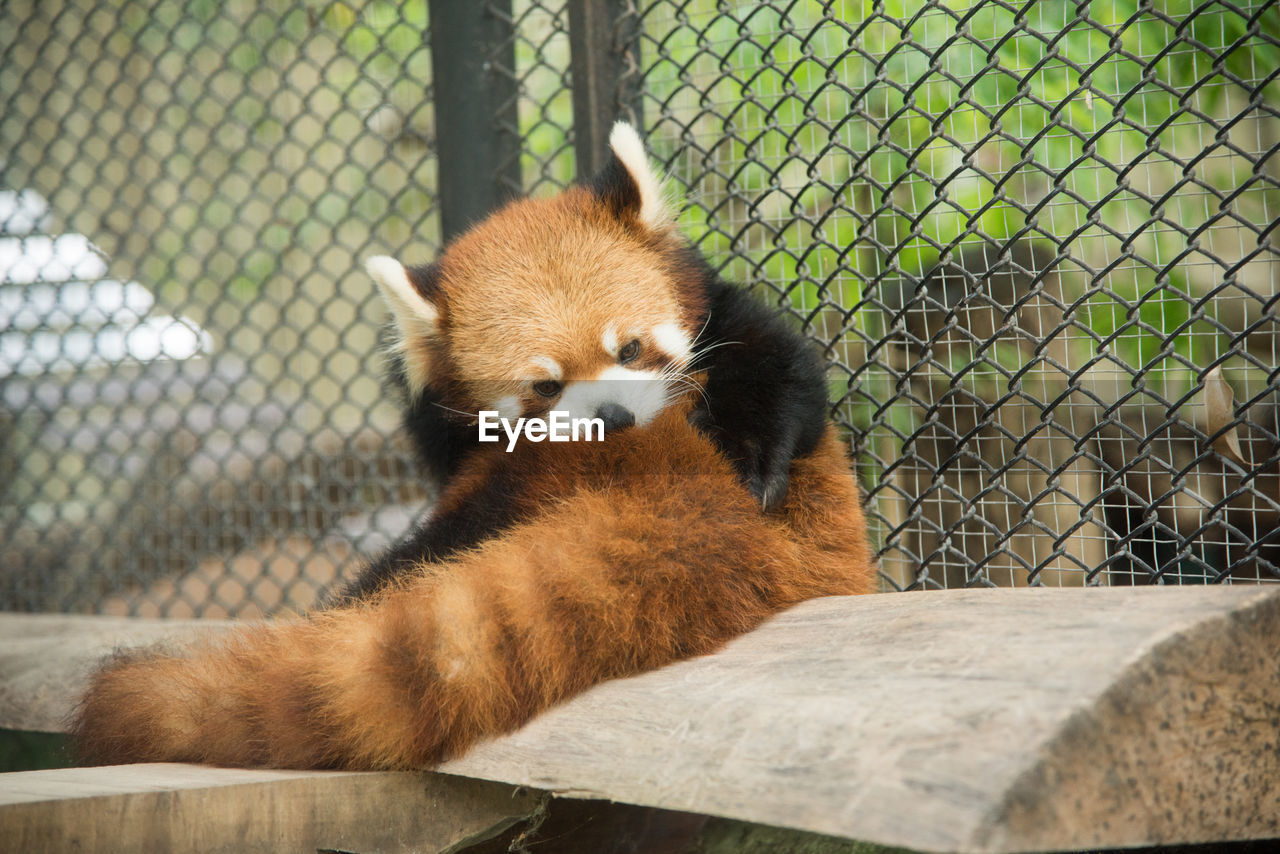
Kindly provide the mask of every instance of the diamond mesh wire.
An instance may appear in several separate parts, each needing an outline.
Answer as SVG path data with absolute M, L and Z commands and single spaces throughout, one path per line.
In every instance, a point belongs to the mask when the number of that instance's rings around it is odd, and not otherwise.
M 12 203 L 0 216 L 4 346 L 0 370 L 4 440 L 0 602 L 7 608 L 182 615 L 250 614 L 312 603 L 318 590 L 403 526 L 404 509 L 424 500 L 403 449 L 389 440 L 397 420 L 377 381 L 376 335 L 381 314 L 359 260 L 377 250 L 428 258 L 435 250 L 433 129 L 425 5 L 383 6 L 159 2 L 6 4 L 0 15 L 0 184 Z
M 1280 12 L 1275 4 L 999 2 L 765 4 L 661 0 L 625 9 L 641 26 L 638 85 L 650 143 L 687 196 L 681 224 L 717 266 L 788 311 L 827 349 L 837 418 L 850 435 L 888 588 L 1267 581 L 1280 579 L 1280 228 Z M 394 433 L 396 415 L 380 391 L 375 340 L 382 314 L 359 262 L 374 252 L 426 260 L 439 248 L 434 122 L 427 3 L 68 0 L 0 6 L 0 608 L 179 615 L 249 615 L 300 607 L 406 527 L 431 496 Z M 572 71 L 565 3 L 523 0 L 510 6 L 519 127 L 522 191 L 552 193 L 574 177 Z
M 572 100 L 567 11 L 563 3 L 530 1 L 513 3 L 513 34 L 515 42 L 515 76 L 517 80 L 521 169 L 525 185 L 513 189 L 533 195 L 548 195 L 568 186 L 574 178 L 574 163 L 572 125 Z
M 691 194 L 684 224 L 731 275 L 760 286 L 829 348 L 838 418 L 851 432 L 889 587 L 1275 580 L 1280 566 L 1280 448 L 1277 441 L 1277 298 L 1280 275 L 1276 224 L 1280 214 L 1280 12 L 1275 4 L 977 2 L 776 4 L 653 3 L 645 9 L 645 115 L 655 117 L 658 147 Z

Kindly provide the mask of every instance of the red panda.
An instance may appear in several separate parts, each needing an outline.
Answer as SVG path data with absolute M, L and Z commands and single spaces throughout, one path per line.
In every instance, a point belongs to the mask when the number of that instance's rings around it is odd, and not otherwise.
M 404 409 L 404 427 L 429 471 L 446 481 L 478 443 L 478 412 L 489 409 L 512 419 L 563 411 L 572 417 L 601 416 L 608 431 L 649 419 L 698 373 L 698 397 L 689 419 L 727 455 L 745 484 L 767 510 L 786 495 L 791 460 L 813 450 L 828 420 L 825 370 L 813 343 L 744 290 L 725 282 L 676 230 L 659 177 L 632 126 L 619 122 L 610 136 L 611 158 L 599 175 L 552 200 L 514 203 L 475 227 L 428 266 L 406 267 L 388 257 L 372 258 L 367 266 L 391 309 L 391 381 Z M 423 559 L 438 559 L 475 544 L 524 517 L 536 507 L 522 481 L 495 476 L 470 503 L 447 502 L 416 531 L 375 560 L 343 596 L 356 599 Z
M 633 130 L 620 124 L 611 138 L 613 157 L 601 175 L 552 199 L 514 202 L 455 241 L 431 267 L 409 267 L 384 257 L 368 264 L 395 318 L 398 374 L 410 429 L 435 421 L 415 439 L 425 460 L 450 476 L 437 507 L 421 529 L 371 567 L 337 606 L 297 619 L 247 626 L 215 641 L 181 650 L 127 652 L 107 662 L 92 679 L 72 728 L 77 749 L 86 762 L 182 761 L 272 767 L 423 768 L 464 751 L 476 741 L 514 729 L 548 707 L 600 682 L 712 651 L 778 611 L 807 598 L 872 592 L 876 570 L 849 462 L 814 390 L 815 361 L 800 337 L 731 292 L 675 233 L 658 181 Z M 472 417 L 485 410 L 529 418 L 557 409 L 600 418 L 607 428 L 602 442 L 477 443 Z M 745 362 L 717 355 L 737 347 Z M 435 410 L 463 413 L 441 421 Z

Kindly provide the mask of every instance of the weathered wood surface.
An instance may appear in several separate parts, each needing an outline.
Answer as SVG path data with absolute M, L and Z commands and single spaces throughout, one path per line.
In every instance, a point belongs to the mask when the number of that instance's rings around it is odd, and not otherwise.
M 270 771 L 211 768 L 191 765 L 147 764 L 140 765 L 22 772 L 0 776 L 0 850 L 19 852 L 109 852 L 144 851 L 201 854 L 220 851 L 251 852 L 446 852 L 494 836 L 537 809 L 539 795 L 497 783 L 446 777 L 438 774 Z
M 227 621 L 136 619 L 66 615 L 0 613 L 0 728 L 52 732 L 64 732 L 76 697 L 100 658 L 118 648 L 157 643 L 173 638 L 192 638 L 202 631 L 213 631 L 233 625 Z
M 539 718 L 521 731 L 486 744 L 441 768 L 450 773 L 588 797 L 715 815 L 928 851 L 1003 852 L 1280 837 L 1280 588 L 1238 587 L 1057 590 L 982 590 L 818 600 L 792 610 L 712 656 L 601 686 Z M 79 678 L 48 672 L 48 691 L 68 707 Z M 92 651 L 64 640 L 58 644 L 70 661 Z M 22 703 L 3 687 L 0 709 Z M 56 702 L 45 722 L 56 729 Z

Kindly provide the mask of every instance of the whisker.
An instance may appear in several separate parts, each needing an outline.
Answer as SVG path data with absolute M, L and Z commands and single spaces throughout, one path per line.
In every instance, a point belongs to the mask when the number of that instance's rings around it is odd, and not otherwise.
M 663 367 L 659 377 L 665 388 L 672 386 L 689 388 L 697 392 L 701 397 L 704 403 L 709 403 L 704 386 L 687 373 L 680 370 L 674 365 Z M 664 403 L 664 407 L 674 400 L 674 395 L 670 394 Z
M 709 325 L 712 314 L 711 310 L 708 307 L 707 315 L 701 327 L 691 343 L 690 348 L 695 349 Z
M 741 345 L 746 342 L 731 340 L 722 340 L 708 345 L 694 355 L 701 355 L 712 350 L 725 346 L 736 345 Z
M 721 347 L 736 345 L 741 345 L 745 343 L 741 341 L 721 341 L 710 344 L 699 350 L 689 359 L 688 366 L 692 367 L 696 365 L 698 361 L 706 356 L 712 351 Z
M 480 414 L 463 411 L 451 408 L 437 401 L 432 401 L 433 405 L 452 413 L 472 419 L 478 420 Z

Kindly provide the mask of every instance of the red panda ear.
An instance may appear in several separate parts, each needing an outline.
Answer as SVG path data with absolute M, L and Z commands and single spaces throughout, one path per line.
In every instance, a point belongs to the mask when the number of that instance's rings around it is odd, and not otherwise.
M 373 256 L 366 261 L 366 270 L 374 280 L 391 312 L 397 335 L 391 347 L 403 355 L 406 377 L 410 390 L 415 393 L 425 388 L 430 379 L 431 366 L 430 362 L 431 344 L 439 330 L 440 310 L 427 296 L 433 291 L 436 274 L 435 266 L 407 268 L 389 256 Z
M 663 175 L 652 166 L 642 142 L 633 127 L 624 121 L 619 121 L 613 127 L 609 140 L 612 156 L 607 164 L 591 181 L 591 189 L 619 219 L 635 219 L 651 229 L 662 230 L 670 227 L 674 220 L 665 197 Z

